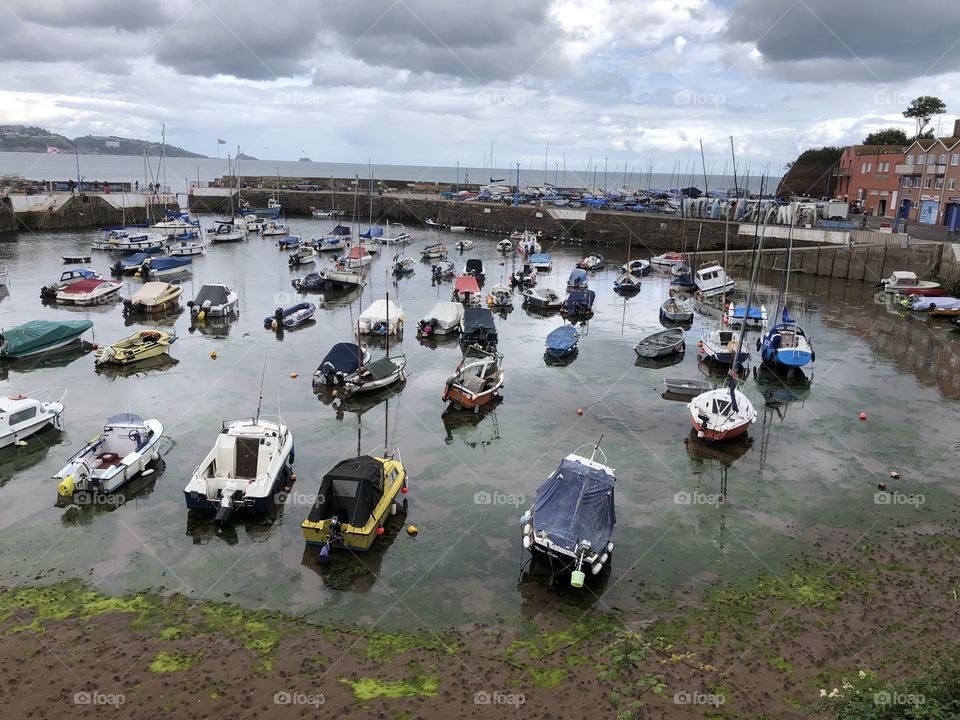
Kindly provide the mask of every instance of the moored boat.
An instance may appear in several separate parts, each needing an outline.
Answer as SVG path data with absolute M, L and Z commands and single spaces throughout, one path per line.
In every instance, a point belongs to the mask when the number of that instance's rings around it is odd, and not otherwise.
M 661 304 L 660 311 L 660 320 L 664 321 L 680 323 L 687 323 L 692 321 L 694 316 L 694 306 L 691 301 L 675 297 L 670 297 Z
M 576 351 L 580 336 L 579 332 L 575 327 L 568 325 L 564 325 L 551 331 L 547 336 L 545 343 L 545 354 L 551 358 L 560 359 L 567 357 Z
M 684 256 L 682 253 L 672 252 L 668 252 L 652 257 L 649 262 L 651 266 L 661 268 L 670 269 L 678 263 L 684 261 Z
M 87 320 L 59 321 L 33 320 L 0 332 L 0 358 L 14 360 L 33 355 L 59 349 L 80 339 L 81 335 L 92 327 L 93 323 Z
M 318 272 L 313 272 L 301 278 L 295 278 L 291 280 L 291 285 L 300 292 L 317 292 L 323 290 L 326 284 Z
M 386 356 L 376 361 L 365 363 L 359 367 L 353 372 L 343 377 L 340 392 L 341 397 L 347 398 L 358 395 L 375 393 L 405 380 L 406 357 L 402 355 L 397 356 Z
M 622 295 L 633 294 L 640 291 L 641 287 L 641 282 L 640 277 L 629 273 L 621 273 L 617 280 L 614 281 L 614 290 Z
M 709 297 L 733 292 L 736 287 L 735 281 L 728 276 L 720 263 L 712 262 L 703 265 L 696 272 L 694 279 L 696 290 L 701 297 Z
M 300 267 L 314 264 L 318 257 L 318 251 L 314 248 L 309 246 L 300 247 L 288 256 L 288 265 L 291 267 Z
M 513 251 L 514 248 L 513 241 L 507 239 L 499 241 L 496 247 L 499 252 L 507 253 Z
M 348 268 L 354 269 L 364 267 L 370 264 L 374 256 L 364 245 L 359 245 L 350 248 L 347 254 L 343 256 L 339 259 L 339 263 Z
M 481 302 L 481 298 L 479 286 L 476 277 L 469 275 L 462 275 L 455 278 L 451 296 L 452 301 L 461 303 L 467 306 L 478 306 Z
M 187 302 L 191 315 L 207 317 L 225 317 L 237 313 L 239 297 L 236 291 L 223 284 L 213 283 L 203 285 L 195 298 Z
M 663 382 L 667 392 L 677 396 L 694 397 L 702 393 L 712 389 L 712 384 L 706 380 L 694 379 L 672 378 L 665 378 Z
M 263 224 L 258 231 L 261 237 L 275 237 L 284 236 L 289 234 L 289 228 L 284 223 L 273 220 L 263 223 Z
M 459 332 L 460 324 L 464 314 L 464 304 L 457 302 L 438 302 L 433 307 L 418 323 L 417 335 L 421 337 L 427 337 L 435 335 L 445 335 Z
M 566 318 L 572 320 L 585 320 L 589 319 L 593 316 L 594 312 L 593 308 L 596 297 L 596 293 L 591 290 L 572 290 L 567 295 L 560 310 L 561 315 Z
M 880 284 L 886 293 L 899 293 L 907 295 L 932 296 L 940 296 L 945 295 L 945 290 L 940 284 L 932 281 L 920 281 L 915 272 L 905 271 L 894 271 L 891 276 L 882 280 Z
M 191 256 L 184 257 L 162 257 L 152 258 L 145 262 L 141 268 L 141 273 L 143 277 L 164 277 L 176 275 L 188 272 L 192 269 L 192 264 L 193 260 Z
M 406 507 L 407 474 L 401 461 L 390 456 L 382 457 L 362 455 L 340 462 L 324 475 L 309 515 L 300 525 L 306 545 L 320 545 L 319 562 L 328 562 L 331 549 L 340 548 L 352 551 L 366 551 L 371 548 L 389 517 Z M 404 495 L 404 500 L 398 500 L 398 495 Z
M 730 302 L 727 311 L 727 324 L 731 327 L 739 327 L 745 323 L 747 328 L 758 329 L 766 325 L 767 319 L 767 309 L 765 305 L 758 307 L 754 305 L 747 309 L 743 304 L 735 306 Z
M 694 397 L 688 405 L 692 423 L 698 437 L 716 441 L 729 440 L 745 434 L 752 423 L 756 421 L 757 413 L 749 399 L 736 387 L 737 381 L 734 373 L 729 378 L 726 386 L 710 390 Z
M 685 331 L 679 327 L 654 333 L 642 339 L 635 345 L 634 349 L 638 357 L 647 358 L 661 357 L 683 353 L 685 349 Z
M 101 279 L 101 275 L 93 270 L 85 267 L 80 267 L 63 271 L 58 281 L 41 287 L 40 296 L 42 300 L 55 300 L 57 292 L 61 289 L 75 282 L 82 280 Z
M 84 306 L 109 303 L 117 297 L 121 288 L 123 287 L 123 283 L 104 279 L 88 279 L 73 283 L 59 290 L 56 296 L 57 304 Z
M 478 412 L 481 407 L 489 403 L 499 394 L 504 382 L 505 374 L 502 368 L 502 356 L 495 352 L 477 349 L 480 358 L 462 358 L 454 374 L 446 380 L 441 399 L 455 409 L 468 409 Z
M 548 272 L 552 270 L 553 263 L 551 255 L 548 253 L 539 253 L 530 254 L 529 261 L 532 267 L 539 272 Z
M 444 257 L 447 255 L 447 247 L 442 243 L 434 243 L 422 249 L 420 252 L 421 257 L 427 259 L 436 259 Z
M 588 278 L 586 270 L 579 268 L 574 268 L 571 272 L 568 279 L 567 286 L 567 291 L 580 290 L 584 290 L 588 288 Z
M 416 261 L 412 258 L 406 257 L 401 258 L 395 258 L 393 265 L 393 273 L 396 275 L 405 275 L 413 273 L 415 270 Z
M 601 255 L 597 254 L 593 254 L 584 258 L 578 263 L 578 267 L 588 271 L 596 271 L 602 269 L 605 264 L 605 258 Z
M 277 308 L 274 315 L 264 318 L 264 327 L 275 329 L 282 327 L 288 329 L 293 329 L 313 319 L 316 311 L 316 307 L 313 303 L 305 302 L 286 308 Z
M 531 553 L 533 560 L 547 568 L 551 574 L 551 586 L 560 578 L 568 579 L 573 588 L 582 588 L 588 575 L 596 575 L 609 565 L 614 546 L 612 539 L 615 522 L 615 470 L 608 466 L 599 445 L 591 445 L 592 451 L 589 458 L 577 454 L 580 448 L 563 458 L 559 466 L 538 488 L 534 504 L 521 518 L 523 548 Z M 603 463 L 596 460 L 597 452 L 603 456 Z
M 404 320 L 403 311 L 390 300 L 380 299 L 375 301 L 365 310 L 361 313 L 358 319 L 356 329 L 359 334 L 376 335 L 397 335 L 402 333 Z
M 462 272 L 463 275 L 469 275 L 475 277 L 479 282 L 483 282 L 485 275 L 485 269 L 483 261 L 477 258 L 468 258 L 465 262 Z
M 482 348 L 489 348 L 496 345 L 498 341 L 498 333 L 492 312 L 488 308 L 466 307 L 460 325 L 460 338 L 461 344 L 467 347 L 476 345 Z
M 370 354 L 367 346 L 354 343 L 336 343 L 323 358 L 313 375 L 313 385 L 315 389 L 319 387 L 337 387 L 343 384 L 344 378 L 355 372 L 358 368 L 370 361 Z
M 281 418 L 270 420 L 258 417 L 223 422 L 212 449 L 196 468 L 183 492 L 188 509 L 215 511 L 217 524 L 225 523 L 235 511 L 242 510 L 264 514 L 272 505 L 277 491 L 290 480 L 294 458 L 294 437 Z
M 62 390 L 59 400 L 41 401 L 23 394 L 12 394 L 0 398 L 0 449 L 13 445 L 26 444 L 24 439 L 50 426 L 57 430 L 63 430 L 63 399 L 67 392 Z
M 628 273 L 636 277 L 641 277 L 649 273 L 651 264 L 650 261 L 641 259 L 634 259 L 621 266 L 621 273 Z
M 133 413 L 121 413 L 108 418 L 101 433 L 93 438 L 74 454 L 53 478 L 58 481 L 58 498 L 71 498 L 77 493 L 108 493 L 115 492 L 128 482 L 148 470 L 149 466 L 160 458 L 159 445 L 163 435 L 163 424 L 157 419 L 145 419 Z
M 206 250 L 206 246 L 202 241 L 196 240 L 179 240 L 170 244 L 167 251 L 170 256 L 177 257 L 192 256 L 205 254 Z
M 246 236 L 246 226 L 237 226 L 232 219 L 218 221 L 215 226 L 208 230 L 208 239 L 214 243 L 234 243 L 243 241 Z
M 702 336 L 698 344 L 704 361 L 711 361 L 719 364 L 732 365 L 736 357 L 739 364 L 744 365 L 749 361 L 750 352 L 745 346 L 739 349 L 739 357 L 737 357 L 738 340 L 735 334 L 729 330 L 716 330 Z
M 147 314 L 164 312 L 178 306 L 183 290 L 180 286 L 161 281 L 152 281 L 146 283 L 129 298 L 123 300 L 123 314 L 128 315 L 143 313 Z
M 94 362 L 95 366 L 110 365 L 128 365 L 169 353 L 170 346 L 178 339 L 174 334 L 155 329 L 137 332 L 121 340 L 96 350 Z
M 522 288 L 531 287 L 535 286 L 538 280 L 537 272 L 529 262 L 524 262 L 522 266 L 515 271 L 510 277 L 511 286 Z
M 549 311 L 556 310 L 562 307 L 564 299 L 559 293 L 550 288 L 540 288 L 536 289 L 528 288 L 523 291 L 523 306 L 529 309 L 543 311 Z
M 505 307 L 512 306 L 513 302 L 513 292 L 511 288 L 501 283 L 499 283 L 491 288 L 486 297 L 486 302 L 489 307 Z
M 474 241 L 470 239 L 464 239 L 456 242 L 455 244 L 455 248 L 460 251 L 470 250 L 474 245 Z

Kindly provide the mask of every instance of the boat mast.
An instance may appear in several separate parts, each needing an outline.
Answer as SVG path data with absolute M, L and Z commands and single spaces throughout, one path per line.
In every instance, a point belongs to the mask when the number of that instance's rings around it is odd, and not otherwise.
M 760 254 L 764 237 L 760 232 L 760 218 L 758 214 L 755 230 L 751 277 L 747 295 L 745 308 L 739 336 L 736 355 L 733 362 L 734 373 L 740 366 L 742 349 L 747 329 L 749 314 L 752 302 L 754 289 L 757 278 Z M 758 203 L 762 202 L 766 177 L 760 179 L 761 181 Z
M 593 452 L 592 452 L 590 460 L 593 461 L 595 457 L 596 453 L 599 449 L 603 439 L 603 435 L 602 433 L 598 441 L 594 446 Z
M 262 373 L 259 393 L 259 397 L 255 421 L 255 425 L 258 421 L 262 403 L 263 395 L 262 393 L 266 367 L 267 356 L 265 353 Z
M 704 195 L 709 198 L 708 184 L 703 146 L 702 139 L 700 139 L 700 148 L 701 160 L 704 178 L 705 187 L 704 191 Z

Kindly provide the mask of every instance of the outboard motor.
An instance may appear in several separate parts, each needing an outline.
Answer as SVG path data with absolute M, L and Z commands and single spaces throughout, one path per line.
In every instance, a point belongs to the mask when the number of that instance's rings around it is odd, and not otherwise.
M 220 503 L 215 516 L 215 521 L 217 525 L 222 525 L 227 522 L 233 510 L 232 501 L 233 496 L 237 489 L 235 483 L 231 480 L 223 489 L 221 494 Z

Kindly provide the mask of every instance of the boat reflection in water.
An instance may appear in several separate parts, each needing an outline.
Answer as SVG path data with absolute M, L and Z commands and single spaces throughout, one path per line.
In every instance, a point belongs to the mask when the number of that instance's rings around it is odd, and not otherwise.
M 217 523 L 214 514 L 199 510 L 187 510 L 187 525 L 185 534 L 191 537 L 194 545 L 207 544 L 214 536 L 231 546 L 239 543 L 238 528 L 242 528 L 251 542 L 266 542 L 275 524 L 281 520 L 285 507 L 287 494 L 293 487 L 288 486 L 277 492 L 269 509 L 264 514 L 238 513 L 232 516 L 224 523 Z
M 320 576 L 325 587 L 338 591 L 358 593 L 365 593 L 372 589 L 381 573 L 384 557 L 398 536 L 403 533 L 407 511 L 402 505 L 396 514 L 388 517 L 383 526 L 385 534 L 377 537 L 376 541 L 368 551 L 359 552 L 344 548 L 337 548 L 336 553 L 331 553 L 329 562 L 321 564 L 318 559 L 320 548 L 305 544 L 301 561 L 301 565 Z
M 61 517 L 61 523 L 66 526 L 88 526 L 102 513 L 112 512 L 118 508 L 146 498 L 153 492 L 157 481 L 165 468 L 165 462 L 161 457 L 153 466 L 124 484 L 116 493 L 105 493 L 78 492 L 68 496 L 57 495 L 56 507 L 67 508 Z
M 191 315 L 191 323 L 188 329 L 189 333 L 193 334 L 198 331 L 203 335 L 216 338 L 225 337 L 229 334 L 234 322 L 239 316 L 239 312 L 234 314 L 221 317 L 207 317 L 202 320 L 198 320 L 196 316 Z
M 404 388 L 406 384 L 405 380 L 378 392 L 365 395 L 356 395 L 346 398 L 340 396 L 337 387 L 318 386 L 314 388 L 318 399 L 322 404 L 332 407 L 336 415 L 337 420 L 344 420 L 347 413 L 355 414 L 358 421 L 362 415 L 382 403 L 399 394 Z
M 126 365 L 106 364 L 95 366 L 95 373 L 111 380 L 165 372 L 179 365 L 179 360 L 166 354 L 157 356 Z
M 714 460 L 722 465 L 729 467 L 747 452 L 753 445 L 752 439 L 746 435 L 721 443 L 716 443 L 698 437 L 696 429 L 691 429 L 690 433 L 683 441 L 691 460 L 699 466 Z
M 93 351 L 93 344 L 82 339 L 79 343 L 74 342 L 62 348 L 37 354 L 20 361 L 10 360 L 0 360 L 0 380 L 6 381 L 9 377 L 10 369 L 19 374 L 24 374 L 44 369 L 63 368 Z
M 463 428 L 477 427 L 488 415 L 492 415 L 492 435 L 486 439 L 473 441 L 463 440 L 464 444 L 472 448 L 484 448 L 500 438 L 496 410 L 503 401 L 503 397 L 496 397 L 475 413 L 466 413 L 448 408 L 442 413 L 441 417 L 445 431 L 445 443 L 448 445 L 454 442 L 454 432 Z M 466 433 L 456 433 L 461 435 Z

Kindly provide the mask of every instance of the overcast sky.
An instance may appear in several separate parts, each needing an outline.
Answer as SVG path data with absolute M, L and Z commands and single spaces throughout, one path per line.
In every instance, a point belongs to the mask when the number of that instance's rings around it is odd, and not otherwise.
M 900 115 L 911 98 L 924 94 L 940 95 L 949 108 L 941 123 L 948 134 L 960 105 L 960 3 L 940 0 L 489 0 L 481 3 L 438 0 L 195 0 L 3 0 L 0 4 L 0 123 L 36 124 L 72 136 L 88 133 L 157 139 L 164 121 L 170 143 L 215 156 L 217 136 L 259 158 L 359 162 L 482 166 L 493 142 L 497 166 L 543 167 L 545 144 L 550 143 L 549 169 L 565 155 L 569 170 L 598 162 L 670 172 L 674 165 L 698 162 L 701 137 L 713 172 L 721 172 L 734 134 L 739 159 L 758 168 L 768 161 L 774 175 L 804 147 L 859 142 L 867 132 L 889 126 L 914 127 Z

